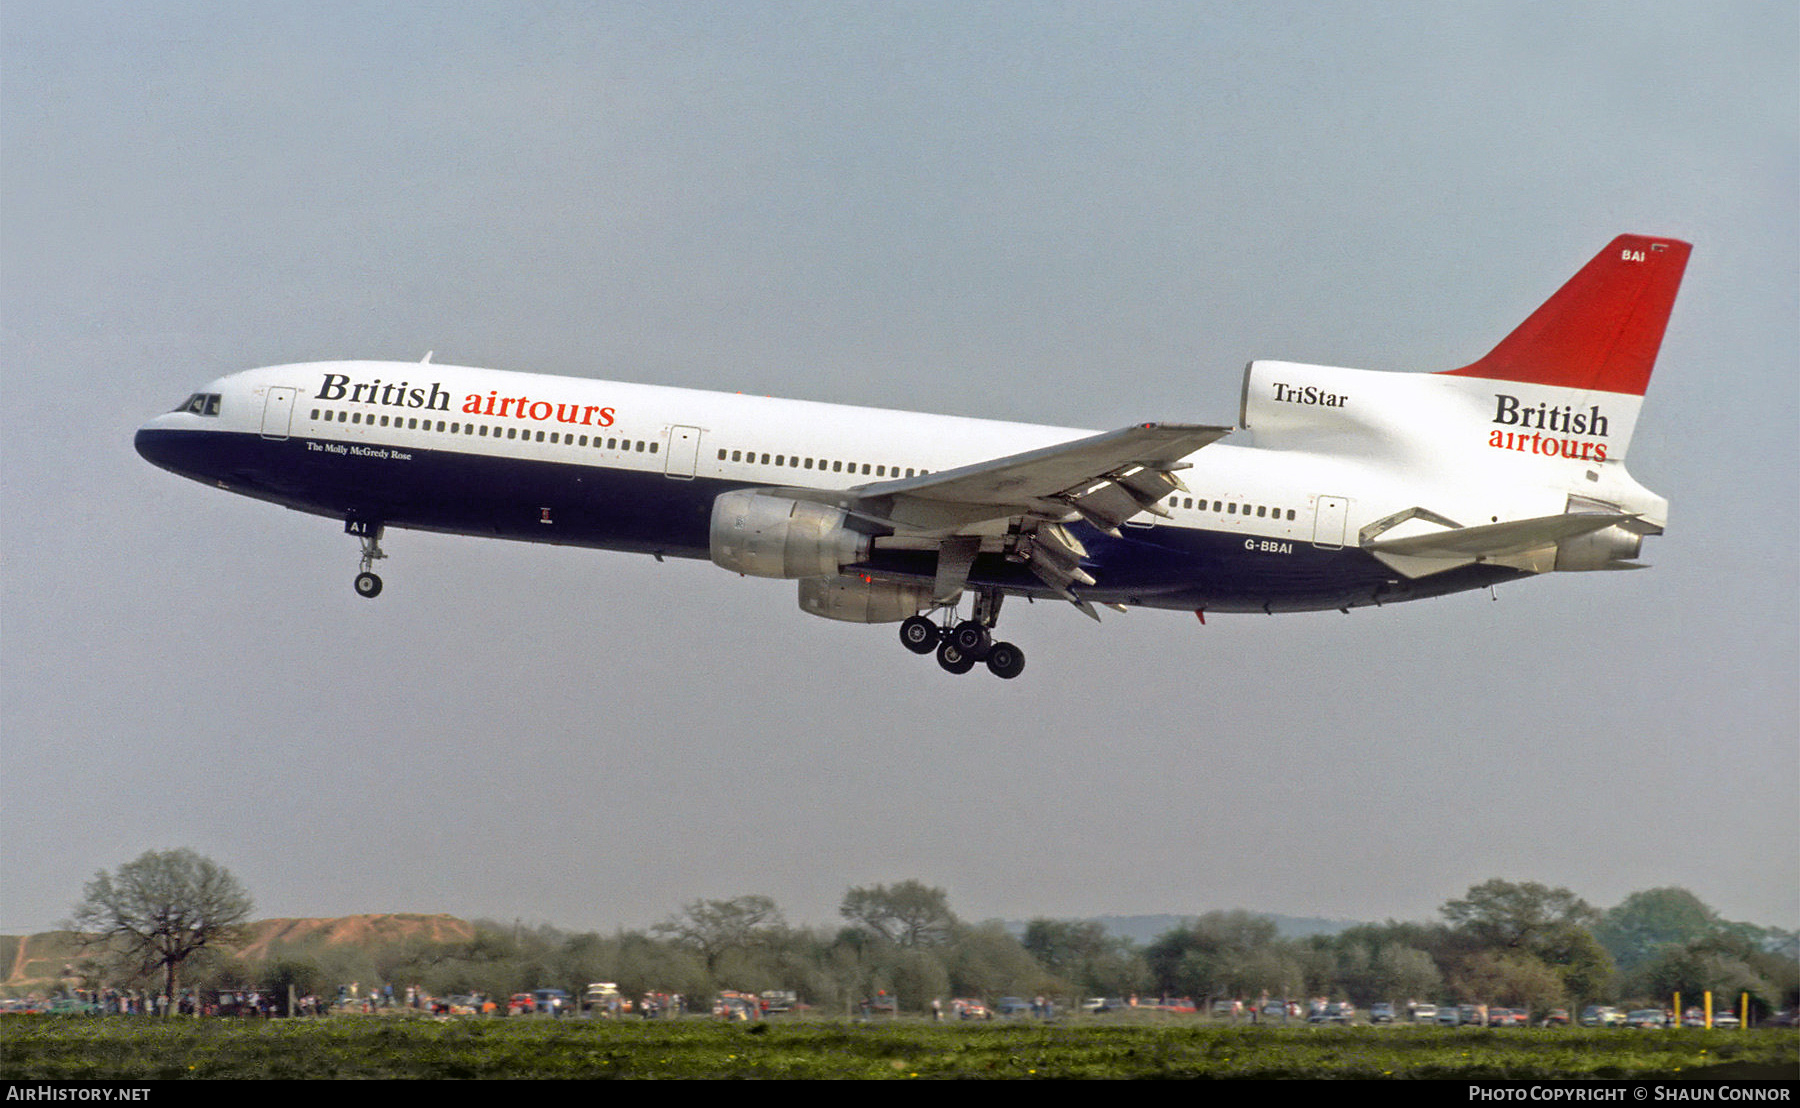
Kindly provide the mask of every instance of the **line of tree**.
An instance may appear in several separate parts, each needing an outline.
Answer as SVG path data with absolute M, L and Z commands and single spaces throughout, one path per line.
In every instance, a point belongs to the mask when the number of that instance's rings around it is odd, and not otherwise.
M 706 999 L 721 990 L 792 990 L 817 1009 L 848 1013 L 866 998 L 886 993 L 907 1010 L 925 1011 L 934 998 L 1184 996 L 1203 1004 L 1214 999 L 1331 997 L 1364 1006 L 1375 1001 L 1484 1003 L 1542 1011 L 1588 1003 L 1663 1002 L 1672 993 L 1750 994 L 1761 1013 L 1800 1005 L 1800 935 L 1724 920 L 1685 889 L 1665 888 L 1634 893 L 1610 911 L 1597 910 L 1567 889 L 1493 879 L 1442 905 L 1438 922 L 1361 924 L 1331 935 L 1283 938 L 1272 921 L 1242 911 L 1195 916 L 1142 947 L 1090 921 L 1033 918 L 1018 932 L 999 922 L 963 922 L 951 909 L 946 891 L 915 880 L 849 889 L 840 904 L 840 927 L 792 927 L 771 898 L 755 895 L 693 902 L 647 931 L 577 932 L 478 921 L 468 942 L 410 941 L 369 948 L 308 946 L 274 950 L 254 966 L 232 959 L 223 949 L 249 915 L 250 898 L 226 871 L 189 851 L 151 852 L 89 883 L 72 921 L 92 942 L 85 972 L 91 984 L 175 989 L 183 966 L 188 982 L 214 988 L 260 987 L 329 997 L 351 982 L 417 987 L 430 996 L 477 994 L 495 997 L 555 986 L 576 994 L 590 981 L 614 981 L 627 997 L 656 992 Z

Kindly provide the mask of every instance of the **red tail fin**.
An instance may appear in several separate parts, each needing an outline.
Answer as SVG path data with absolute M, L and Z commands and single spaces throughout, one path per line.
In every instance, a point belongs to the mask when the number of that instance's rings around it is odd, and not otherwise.
M 1644 395 L 1692 245 L 1676 240 L 1624 234 L 1613 241 L 1483 359 L 1448 374 L 1637 395 Z

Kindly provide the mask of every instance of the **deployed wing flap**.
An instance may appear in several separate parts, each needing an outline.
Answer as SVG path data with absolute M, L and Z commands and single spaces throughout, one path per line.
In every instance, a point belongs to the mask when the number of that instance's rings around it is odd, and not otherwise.
M 1183 466 L 1182 459 L 1231 432 L 1229 427 L 1148 423 L 932 474 L 864 485 L 836 495 L 853 515 L 893 527 L 895 542 L 937 541 L 941 559 L 970 533 L 985 534 L 1057 593 L 1083 607 L 1073 588 L 1097 583 L 1080 565 L 1087 549 L 1063 524 L 1083 519 L 1105 533 L 1144 511 L 1167 517 L 1161 498 L 1184 487 L 1174 472 Z M 936 592 L 948 593 L 951 580 L 967 573 L 958 549 L 956 565 L 941 566 Z

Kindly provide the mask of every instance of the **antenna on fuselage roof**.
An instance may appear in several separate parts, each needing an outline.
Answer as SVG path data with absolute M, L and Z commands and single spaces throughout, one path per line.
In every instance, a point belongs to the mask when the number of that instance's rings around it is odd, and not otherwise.
M 421 360 L 421 364 L 429 364 L 433 355 L 434 351 L 428 351 L 425 356 Z

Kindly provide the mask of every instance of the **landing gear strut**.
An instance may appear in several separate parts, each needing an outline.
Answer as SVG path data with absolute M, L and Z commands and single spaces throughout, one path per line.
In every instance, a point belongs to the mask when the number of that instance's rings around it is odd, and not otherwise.
M 355 520 L 346 521 L 346 531 L 359 537 L 362 553 L 359 571 L 354 580 L 354 588 L 358 595 L 370 599 L 379 595 L 383 587 L 382 579 L 372 571 L 374 562 L 387 557 L 380 547 L 380 540 L 384 529 L 381 525 Z
M 992 588 L 977 591 L 972 618 L 955 622 L 955 605 L 944 606 L 941 624 L 924 615 L 915 615 L 902 622 L 899 633 L 902 644 L 916 654 L 935 653 L 940 667 L 953 674 L 969 673 L 978 662 L 984 662 L 991 673 L 1003 679 L 1017 678 L 1026 664 L 1022 650 L 1011 642 L 994 642 L 993 632 L 1003 594 Z

